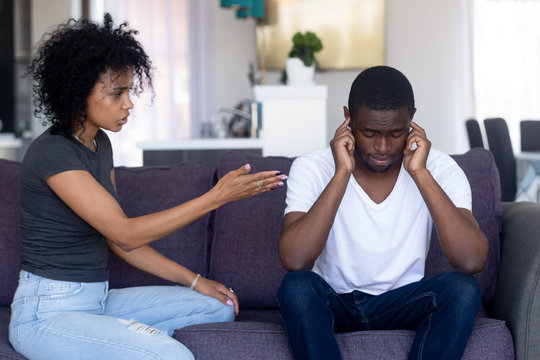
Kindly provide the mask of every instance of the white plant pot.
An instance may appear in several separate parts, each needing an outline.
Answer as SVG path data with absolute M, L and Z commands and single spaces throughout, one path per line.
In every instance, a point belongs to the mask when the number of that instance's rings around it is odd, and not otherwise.
M 315 64 L 307 68 L 302 61 L 298 58 L 286 58 L 287 85 L 314 85 L 314 80 Z

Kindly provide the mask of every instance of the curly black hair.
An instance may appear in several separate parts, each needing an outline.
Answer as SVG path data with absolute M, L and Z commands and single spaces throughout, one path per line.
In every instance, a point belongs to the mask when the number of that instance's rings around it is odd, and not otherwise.
M 350 114 L 354 117 L 359 107 L 365 106 L 373 110 L 395 110 L 406 106 L 412 118 L 415 111 L 415 101 L 412 87 L 409 81 L 401 72 L 394 68 L 387 66 L 376 66 L 364 70 L 359 74 L 353 82 L 349 93 L 348 106 Z
M 152 91 L 152 63 L 140 44 L 134 37 L 139 32 L 130 28 L 126 21 L 115 28 L 110 14 L 105 13 L 103 25 L 84 19 L 70 19 L 67 23 L 59 25 L 55 31 L 46 35 L 38 46 L 36 54 L 29 68 L 29 72 L 34 81 L 33 87 L 35 115 L 43 120 L 43 124 L 52 124 L 51 129 L 53 133 L 71 136 L 75 129 L 74 122 L 78 121 L 83 127 L 86 119 L 87 100 L 93 88 L 100 79 L 100 76 L 110 70 L 114 72 L 133 71 L 134 77 L 132 92 L 137 95 L 148 88 Z

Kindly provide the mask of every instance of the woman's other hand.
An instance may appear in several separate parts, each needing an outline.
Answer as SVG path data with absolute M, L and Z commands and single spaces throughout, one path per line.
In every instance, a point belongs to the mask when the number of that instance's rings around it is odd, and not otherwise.
M 254 174 L 249 174 L 251 168 L 248 163 L 238 169 L 231 171 L 221 178 L 210 192 L 214 193 L 219 206 L 223 205 L 230 202 L 247 198 L 273 189 L 284 185 L 283 181 L 287 179 L 287 176 L 276 170 L 259 172 Z
M 216 281 L 205 278 L 201 276 L 197 281 L 196 285 L 194 288 L 194 290 L 204 295 L 210 296 L 215 298 L 224 304 L 230 306 L 234 306 L 235 315 L 238 315 L 239 311 L 239 307 L 238 300 L 236 294 L 224 285 Z

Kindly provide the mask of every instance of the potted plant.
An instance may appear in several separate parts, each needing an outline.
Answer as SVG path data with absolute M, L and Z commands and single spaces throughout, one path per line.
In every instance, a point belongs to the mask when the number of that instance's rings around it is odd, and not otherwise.
M 313 84 L 313 79 L 315 68 L 319 66 L 317 60 L 315 57 L 315 53 L 323 49 L 322 41 L 316 34 L 310 31 L 303 33 L 299 32 L 295 33 L 292 39 L 293 43 L 293 47 L 289 53 L 286 62 L 286 72 L 283 73 L 285 82 L 290 85 L 308 85 Z

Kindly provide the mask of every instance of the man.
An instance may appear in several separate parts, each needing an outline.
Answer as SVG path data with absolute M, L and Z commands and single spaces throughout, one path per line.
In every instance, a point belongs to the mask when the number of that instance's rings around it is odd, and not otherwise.
M 344 107 L 345 121 L 338 127 L 329 148 L 300 157 L 292 165 L 288 182 L 287 203 L 279 245 L 280 258 L 285 268 L 290 271 L 284 278 L 278 293 L 278 302 L 293 359 L 341 359 L 341 354 L 333 332 L 385 329 L 411 329 L 417 332 L 409 355 L 411 359 L 459 359 L 462 355 L 481 303 L 481 295 L 477 281 L 470 275 L 482 270 L 487 258 L 488 242 L 471 213 L 471 190 L 464 173 L 449 156 L 433 149 L 423 129 L 412 120 L 415 112 L 414 97 L 411 85 L 402 73 L 390 67 L 378 66 L 362 71 L 351 85 L 348 108 Z M 429 279 L 424 279 L 424 269 L 433 223 L 436 229 L 442 249 L 457 272 L 443 273 Z

